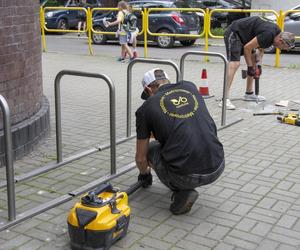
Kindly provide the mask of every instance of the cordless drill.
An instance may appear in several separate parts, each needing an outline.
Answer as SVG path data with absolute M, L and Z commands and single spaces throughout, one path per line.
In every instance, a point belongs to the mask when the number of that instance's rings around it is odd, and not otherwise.
M 298 126 L 300 126 L 300 115 L 295 113 L 289 113 L 291 114 L 286 114 L 282 116 L 278 116 L 277 119 L 278 120 L 284 123 L 293 125 Z
M 255 71 L 255 75 L 253 77 L 255 81 L 255 94 L 257 98 L 256 102 L 258 103 L 259 87 L 259 80 L 260 76 L 262 73 L 262 69 L 260 64 L 258 63 L 260 62 L 259 49 L 256 49 L 254 53 L 255 53 L 255 60 L 256 64 Z M 242 70 L 242 78 L 245 79 L 247 78 L 248 74 L 247 75 L 247 70 Z

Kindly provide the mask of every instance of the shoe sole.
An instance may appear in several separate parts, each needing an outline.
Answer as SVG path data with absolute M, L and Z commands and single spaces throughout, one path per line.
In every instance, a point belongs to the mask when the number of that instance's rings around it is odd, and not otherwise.
M 246 99 L 244 98 L 241 100 L 246 101 L 251 101 L 256 102 L 257 100 L 255 99 Z M 263 102 L 267 100 L 265 99 L 263 100 L 259 100 L 257 101 L 259 102 Z
M 237 108 L 233 107 L 235 108 L 230 108 L 226 107 L 227 110 L 235 110 Z M 222 108 L 222 106 L 218 106 L 221 108 Z
M 198 198 L 199 196 L 198 192 L 193 192 L 193 193 L 187 200 L 182 210 L 178 211 L 175 212 L 171 211 L 174 215 L 178 215 L 185 214 L 189 212 L 190 212 L 191 209 L 193 205 Z

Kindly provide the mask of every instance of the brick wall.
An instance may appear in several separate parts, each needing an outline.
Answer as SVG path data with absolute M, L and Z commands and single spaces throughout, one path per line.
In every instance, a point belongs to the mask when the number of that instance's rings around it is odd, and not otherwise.
M 30 117 L 34 114 L 38 112 L 41 107 L 42 95 L 42 77 L 40 27 L 39 18 L 39 0 L 0 0 L 0 93 L 8 102 L 12 117 L 12 125 L 22 121 Z M 0 129 L 3 127 L 2 112 L 0 112 Z

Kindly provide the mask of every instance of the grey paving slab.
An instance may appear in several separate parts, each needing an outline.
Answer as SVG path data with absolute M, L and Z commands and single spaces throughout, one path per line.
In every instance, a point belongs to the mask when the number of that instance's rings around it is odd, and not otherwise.
M 215 183 L 197 189 L 200 195 L 190 214 L 182 216 L 173 216 L 169 211 L 171 192 L 160 183 L 155 175 L 152 188 L 141 190 L 130 197 L 132 216 L 128 234 L 125 238 L 116 243 L 111 249 L 177 249 L 235 249 L 300 249 L 300 128 L 279 123 L 274 116 L 260 116 L 254 117 L 251 113 L 263 110 L 278 110 L 273 104 L 281 100 L 299 100 L 300 92 L 299 83 L 300 69 L 265 67 L 261 80 L 261 93 L 267 97 L 267 102 L 259 105 L 239 100 L 233 100 L 238 110 L 226 112 L 228 120 L 237 117 L 243 117 L 244 121 L 217 133 L 225 148 L 226 166 L 224 173 Z M 109 143 L 108 90 L 104 83 L 98 80 L 65 76 L 62 80 L 62 110 L 63 156 L 67 157 L 100 144 Z M 71 55 L 55 53 L 43 53 L 43 88 L 51 106 L 51 132 L 48 138 L 40 142 L 34 151 L 14 164 L 16 174 L 23 174 L 56 160 L 55 145 L 54 77 L 62 68 L 108 74 L 116 85 L 117 138 L 125 137 L 126 125 L 126 64 L 116 63 L 113 57 Z M 81 159 L 65 166 L 16 185 L 17 213 L 33 208 L 41 203 L 49 201 L 105 175 L 110 173 L 110 151 L 106 150 Z M 47 211 L 8 230 L 0 232 L 0 249 L 13 249 L 66 250 L 70 249 L 66 220 L 69 211 L 76 199 Z M 221 97 L 222 91 L 223 65 L 219 63 L 208 63 L 192 58 L 185 63 L 185 78 L 199 85 L 200 80 L 199 76 L 202 69 L 207 68 L 210 91 L 217 97 L 206 100 L 209 111 L 219 127 L 221 114 L 217 99 Z M 141 90 L 140 81 L 144 72 L 154 66 L 153 65 L 135 65 L 133 76 L 132 103 L 132 133 L 135 131 L 134 111 L 142 102 L 139 97 Z M 117 147 L 117 168 L 134 161 L 135 149 L 135 141 L 131 140 Z M 136 181 L 137 171 L 133 170 L 111 182 L 124 190 Z M 4 224 L 7 216 L 6 189 L 2 188 L 0 194 L 0 226 Z M 240 98 L 244 91 L 244 81 L 237 76 L 234 82 L 232 93 L 232 98 Z M 169 67 L 163 67 L 174 81 L 176 75 Z M 5 172 L 3 167 L 0 171 L 0 180 L 4 180 Z M 290 108 L 300 108 L 300 105 L 290 103 Z

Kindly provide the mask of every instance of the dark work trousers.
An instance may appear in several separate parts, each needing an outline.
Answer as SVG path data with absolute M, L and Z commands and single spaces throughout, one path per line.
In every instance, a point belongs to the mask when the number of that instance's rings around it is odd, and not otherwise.
M 149 143 L 149 148 L 147 156 L 147 160 L 152 164 L 157 175 L 161 182 L 173 191 L 182 190 L 190 190 L 200 186 L 209 184 L 215 181 L 222 173 L 224 169 L 225 165 L 225 161 L 223 160 L 219 167 L 213 172 L 206 174 L 198 174 L 180 175 L 170 171 L 170 167 L 168 165 L 164 160 L 161 155 L 161 144 L 157 141 L 153 141 Z

